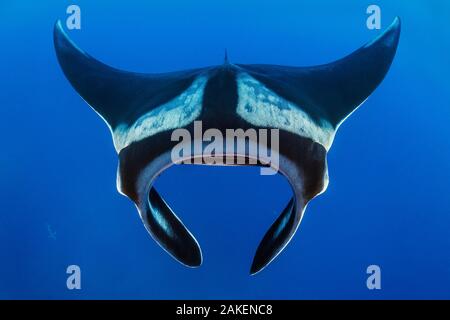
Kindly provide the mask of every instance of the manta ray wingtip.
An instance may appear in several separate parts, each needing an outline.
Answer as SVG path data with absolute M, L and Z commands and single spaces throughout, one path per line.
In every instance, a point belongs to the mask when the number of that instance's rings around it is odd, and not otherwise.
M 54 46 L 59 57 L 63 50 L 73 47 L 79 50 L 76 46 L 70 39 L 64 29 L 62 21 L 59 18 L 55 23 L 53 33 Z
M 397 48 L 399 41 L 401 30 L 401 21 L 400 17 L 396 16 L 393 21 L 386 30 L 377 37 L 365 45 L 364 48 L 379 46 L 387 47 L 392 49 L 394 54 Z
M 398 16 L 396 16 L 390 26 L 387 28 L 386 33 L 390 32 L 394 32 L 397 36 L 398 37 L 401 30 L 401 28 L 402 22 L 400 17 Z
M 58 37 L 65 36 L 65 30 L 64 32 L 62 21 L 59 19 L 58 18 L 55 22 L 53 31 L 54 37 L 56 40 Z
M 61 29 L 62 27 L 62 23 L 60 19 L 58 19 L 55 21 L 54 28 L 55 29 Z

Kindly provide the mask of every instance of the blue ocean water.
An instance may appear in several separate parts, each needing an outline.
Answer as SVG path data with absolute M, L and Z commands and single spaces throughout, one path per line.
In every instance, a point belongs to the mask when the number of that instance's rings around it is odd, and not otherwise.
M 119 68 L 138 72 L 163 72 L 219 64 L 227 47 L 231 62 L 294 65 L 322 64 L 343 57 L 380 33 L 366 28 L 368 1 L 262 1 L 136 1 L 2 1 L 0 5 L 0 111 L 1 127 L 0 176 L 0 298 L 75 299 L 123 298 L 136 299 L 212 298 L 341 299 L 450 298 L 450 199 L 449 195 L 450 165 L 450 5 L 449 1 L 375 1 L 382 9 L 382 27 L 386 28 L 397 14 L 404 24 L 399 49 L 388 76 L 366 103 L 340 128 L 328 158 L 330 182 L 327 192 L 311 202 L 297 234 L 287 248 L 267 269 L 253 277 L 249 276 L 250 264 L 259 241 L 290 198 L 289 185 L 282 176 L 259 176 L 259 168 L 176 166 L 163 173 L 157 182 L 157 188 L 196 236 L 203 250 L 204 262 L 200 269 L 186 269 L 162 251 L 146 232 L 131 201 L 120 195 L 116 189 L 117 158 L 109 132 L 104 123 L 80 98 L 65 79 L 57 63 L 52 42 L 52 28 L 57 19 L 67 19 L 66 9 L 69 4 L 79 4 L 82 14 L 82 29 L 68 32 L 79 46 L 102 61 Z M 82 290 L 66 289 L 66 267 L 73 264 L 80 265 Z M 379 265 L 382 273 L 382 290 L 368 290 L 366 268 L 373 264 Z

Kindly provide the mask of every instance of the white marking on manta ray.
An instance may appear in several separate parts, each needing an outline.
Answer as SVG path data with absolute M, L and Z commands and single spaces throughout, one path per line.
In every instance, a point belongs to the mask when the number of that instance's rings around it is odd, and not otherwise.
M 161 132 L 182 127 L 194 121 L 200 114 L 202 106 L 203 94 L 208 78 L 203 75 L 194 81 L 190 87 L 181 94 L 170 101 L 150 111 L 139 118 L 132 125 L 120 124 L 113 132 L 113 139 L 115 148 L 118 154 L 122 149 L 135 142 L 140 141 L 148 137 Z
M 304 137 L 309 138 L 325 147 L 328 152 L 335 135 L 335 130 L 331 124 L 325 120 L 321 120 L 320 125 L 313 121 L 309 115 L 294 104 L 282 98 L 254 78 L 245 73 L 238 74 L 238 99 L 237 112 L 243 119 L 256 126 L 267 126 L 282 129 Z

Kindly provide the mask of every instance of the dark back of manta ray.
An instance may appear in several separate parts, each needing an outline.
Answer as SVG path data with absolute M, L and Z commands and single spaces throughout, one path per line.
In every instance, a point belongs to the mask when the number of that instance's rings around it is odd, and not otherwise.
M 299 225 L 307 203 L 326 188 L 328 176 L 326 162 L 327 147 L 310 136 L 303 134 L 306 130 L 293 131 L 279 126 L 275 123 L 255 124 L 259 119 L 244 119 L 236 110 L 240 99 L 238 78 L 243 74 L 254 80 L 259 87 L 288 103 L 294 111 L 304 113 L 317 131 L 328 126 L 333 134 L 343 121 L 370 96 L 387 74 L 396 53 L 400 35 L 400 21 L 397 17 L 392 25 L 377 38 L 343 59 L 327 64 L 311 67 L 295 67 L 276 65 L 246 65 L 229 63 L 227 56 L 222 65 L 204 68 L 161 74 L 144 74 L 122 71 L 103 64 L 81 50 L 70 40 L 59 22 L 54 27 L 54 42 L 58 61 L 66 77 L 77 92 L 107 123 L 113 132 L 122 125 L 129 129 L 141 118 L 183 95 L 201 76 L 207 79 L 202 94 L 201 110 L 198 116 L 189 123 L 160 131 L 133 142 L 119 150 L 119 190 L 136 203 L 146 228 L 159 245 L 178 261 L 190 267 L 200 266 L 203 258 L 199 245 L 193 236 L 152 186 L 139 182 L 149 168 L 158 168 L 161 156 L 172 149 L 176 143 L 170 140 L 172 129 L 183 128 L 193 133 L 193 121 L 202 121 L 203 130 L 215 128 L 225 133 L 225 129 L 280 128 L 280 140 L 279 153 L 288 160 L 288 170 L 280 170 L 287 178 L 293 188 L 293 197 L 286 207 L 264 236 L 256 252 L 251 268 L 251 273 L 255 274 L 267 266 L 286 246 L 293 236 Z

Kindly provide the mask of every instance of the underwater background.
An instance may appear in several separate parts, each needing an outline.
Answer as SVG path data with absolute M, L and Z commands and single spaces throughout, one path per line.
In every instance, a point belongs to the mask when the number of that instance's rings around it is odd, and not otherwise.
M 40 1 L 2 0 L 0 4 L 0 119 L 1 123 L 0 180 L 0 299 L 17 299 L 349 299 L 450 298 L 450 59 L 450 1 L 262 1 L 136 1 Z M 67 18 L 66 9 L 71 3 L 81 7 L 81 30 L 68 31 L 69 36 L 84 50 L 103 62 L 121 69 L 140 72 L 167 72 L 222 63 L 225 47 L 232 63 L 260 63 L 305 66 L 327 63 L 344 57 L 381 33 L 366 27 L 366 9 L 371 4 L 380 5 L 384 30 L 398 14 L 402 20 L 402 33 L 396 58 L 386 78 L 366 103 L 341 126 L 328 157 L 330 183 L 327 191 L 310 203 L 296 236 L 272 264 L 256 276 L 249 276 L 250 266 L 259 241 L 289 200 L 291 193 L 289 185 L 282 176 L 261 176 L 257 167 L 175 166 L 164 172 L 157 182 L 156 187 L 193 233 L 202 247 L 204 262 L 199 269 L 187 269 L 163 252 L 147 233 L 132 202 L 116 191 L 117 158 L 109 131 L 104 123 L 77 94 L 63 75 L 55 57 L 52 35 L 55 20 Z M 73 263 L 81 268 L 81 290 L 68 290 L 66 268 Z M 373 263 L 381 268 L 381 290 L 368 290 L 366 268 Z

